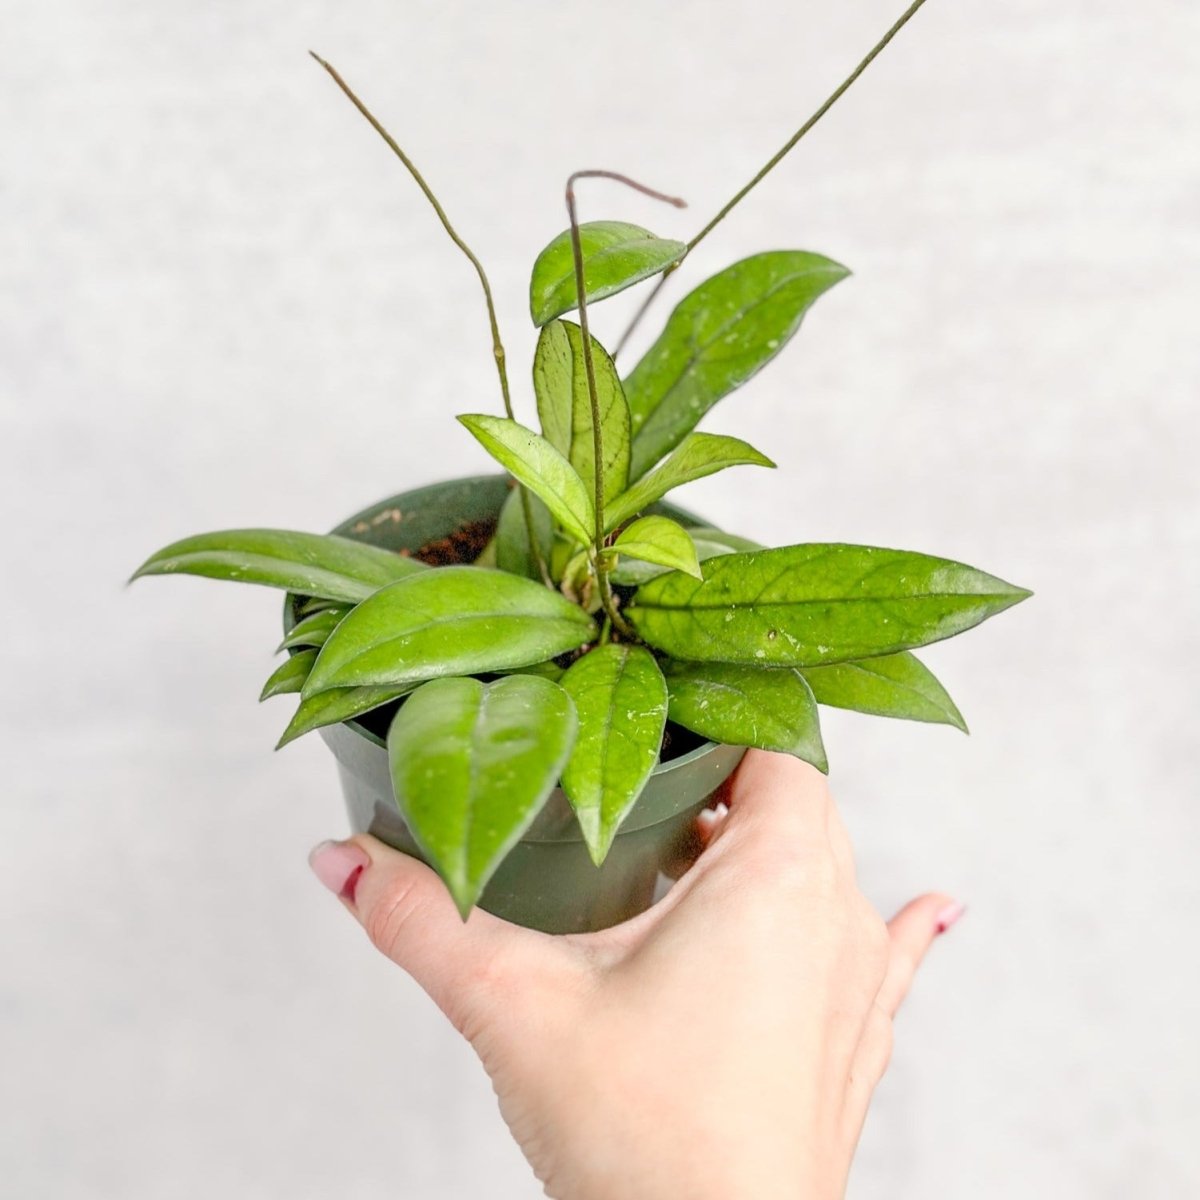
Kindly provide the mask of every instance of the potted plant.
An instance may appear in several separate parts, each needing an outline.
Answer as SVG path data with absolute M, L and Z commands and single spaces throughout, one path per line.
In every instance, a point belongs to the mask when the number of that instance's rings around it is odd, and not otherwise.
M 262 697 L 293 693 L 300 702 L 279 744 L 319 729 L 337 758 L 353 826 L 424 858 L 441 874 L 465 919 L 475 903 L 519 922 L 555 932 L 601 928 L 647 907 L 659 872 L 684 850 L 694 818 L 751 745 L 796 755 L 826 771 L 818 705 L 966 727 L 949 696 L 912 650 L 965 631 L 1030 594 L 974 568 L 926 554 L 854 545 L 807 543 L 764 549 L 664 501 L 677 486 L 732 466 L 775 464 L 742 439 L 695 429 L 706 412 L 781 352 L 814 302 L 849 273 L 832 259 L 807 251 L 769 251 L 741 260 L 700 284 L 677 305 L 649 352 L 623 377 L 609 352 L 589 333 L 588 306 L 657 276 L 637 323 L 665 279 L 822 116 L 924 1 L 917 0 L 825 104 L 689 243 L 673 242 L 627 222 L 577 220 L 575 183 L 601 176 L 678 206 L 682 203 L 608 170 L 576 172 L 566 186 L 569 226 L 536 257 L 529 304 L 539 335 L 531 374 L 539 428 L 516 420 L 489 281 L 418 170 L 329 64 L 319 61 L 406 166 L 479 276 L 489 317 L 504 414 L 469 413 L 457 419 L 507 472 L 404 492 L 358 514 L 329 534 L 246 528 L 185 538 L 151 555 L 134 576 L 182 572 L 283 588 L 285 659 L 267 681 Z

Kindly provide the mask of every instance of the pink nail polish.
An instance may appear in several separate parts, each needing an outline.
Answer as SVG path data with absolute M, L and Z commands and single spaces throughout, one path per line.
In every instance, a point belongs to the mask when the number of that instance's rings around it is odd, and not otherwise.
M 321 883 L 329 890 L 342 899 L 353 902 L 355 889 L 363 871 L 370 861 L 368 855 L 356 845 L 334 841 L 325 841 L 316 846 L 309 855 L 309 865 Z
M 966 906 L 956 901 L 942 908 L 935 917 L 935 925 L 937 934 L 943 934 L 956 924 L 966 911 Z

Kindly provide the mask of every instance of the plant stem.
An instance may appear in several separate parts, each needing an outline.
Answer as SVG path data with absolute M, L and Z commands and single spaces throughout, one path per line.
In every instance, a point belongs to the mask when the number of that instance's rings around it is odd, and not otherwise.
M 493 355 L 498 375 L 505 414 L 511 420 L 515 420 L 506 368 L 506 357 L 500 333 L 491 286 L 481 262 L 452 225 L 440 202 L 412 160 L 349 86 L 333 66 L 311 50 L 310 55 L 328 74 L 404 165 L 431 205 L 450 238 L 474 267 L 484 294 L 493 345 Z M 534 533 L 531 502 L 528 492 L 522 486 L 521 497 L 531 553 L 545 582 L 553 586 Z
M 683 200 L 654 190 L 620 173 L 599 169 L 575 171 L 567 179 L 565 196 L 569 219 L 582 346 L 591 413 L 593 445 L 594 504 L 595 520 L 593 561 L 601 600 L 605 612 L 613 627 L 624 636 L 632 636 L 632 631 L 620 614 L 614 599 L 603 559 L 605 536 L 603 434 L 588 319 L 583 257 L 574 188 L 576 181 L 583 178 L 605 178 L 619 182 L 641 193 L 679 207 L 687 207 Z
M 691 252 L 774 168 L 837 102 L 924 4 L 927 0 L 914 0 L 906 10 L 847 77 L 795 133 L 767 162 L 716 214 L 687 244 L 687 253 Z M 670 275 L 682 262 L 677 263 L 667 269 L 635 315 L 618 342 L 613 357 L 618 354 L 638 325 Z

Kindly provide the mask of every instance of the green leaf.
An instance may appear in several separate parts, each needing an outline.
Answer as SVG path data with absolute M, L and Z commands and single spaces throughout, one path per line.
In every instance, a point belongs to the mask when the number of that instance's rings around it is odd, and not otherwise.
M 592 498 L 583 481 L 568 461 L 549 441 L 513 420 L 481 414 L 466 414 L 457 418 L 498 462 L 541 499 L 566 530 L 585 545 L 594 535 L 595 514 Z
M 409 694 L 421 684 L 415 683 L 400 687 L 370 686 L 328 689 L 302 699 L 290 722 L 276 745 L 278 749 L 302 736 L 319 728 L 351 720 Z
M 512 489 L 501 507 L 495 540 L 496 565 L 499 569 L 541 582 L 541 577 L 530 546 L 520 486 Z M 550 512 L 537 496 L 530 494 L 529 499 L 535 539 L 541 550 L 543 561 L 548 563 L 553 536 L 553 527 Z
M 693 543 L 698 561 L 702 563 L 711 558 L 726 554 L 763 548 L 759 543 L 710 527 L 688 527 L 687 531 Z M 639 586 L 673 568 L 628 558 L 621 561 L 611 575 L 612 583 L 628 586 Z
M 578 325 L 555 320 L 543 328 L 535 351 L 533 378 L 539 416 L 545 438 L 568 459 L 593 495 L 595 486 L 594 447 L 591 407 L 583 350 L 582 332 Z M 606 503 L 627 487 L 630 455 L 630 415 L 621 383 L 610 356 L 593 336 L 591 346 L 604 452 L 603 489 Z
M 582 645 L 596 636 L 595 624 L 588 615 L 557 592 L 518 576 L 469 566 L 451 566 L 425 572 L 381 590 L 351 611 L 326 642 L 304 688 L 305 698 L 331 687 L 378 685 L 399 686 L 443 676 L 493 671 L 538 663 Z
M 599 301 L 660 272 L 683 257 L 687 246 L 681 242 L 659 238 L 642 227 L 622 222 L 593 221 L 579 225 L 586 297 L 589 304 Z M 530 307 L 533 323 L 538 327 L 579 306 L 571 238 L 569 228 L 551 241 L 535 260 L 530 287 Z
M 828 765 L 820 730 L 816 699 L 799 671 L 791 668 L 769 669 L 729 663 L 687 663 L 672 661 L 664 667 L 670 695 L 670 720 L 716 742 L 756 747 L 791 754 L 827 773 Z
M 643 640 L 677 659 L 698 661 L 739 662 L 754 665 L 814 666 L 892 653 L 954 636 L 1026 598 L 1031 593 L 960 563 L 917 553 L 851 545 L 798 545 L 719 557 L 709 561 L 703 583 L 675 571 L 642 586 L 626 614 Z
M 754 465 L 774 467 L 774 463 L 747 443 L 737 438 L 707 433 L 693 433 L 654 471 L 638 480 L 606 509 L 606 526 L 612 529 L 634 516 L 678 486 L 735 465 Z
M 819 667 L 807 667 L 802 672 L 818 702 L 827 706 L 853 710 L 879 716 L 953 725 L 965 733 L 968 728 L 956 705 L 932 672 L 911 653 L 902 653 Z
M 301 620 L 290 630 L 277 649 L 282 650 L 298 646 L 318 647 L 323 645 L 328 636 L 350 610 L 347 606 L 336 606 L 324 609 Z
M 302 687 L 317 656 L 315 648 L 300 651 L 290 656 L 275 669 L 266 682 L 259 697 L 260 702 L 276 695 L 299 692 Z
M 665 517 L 653 515 L 637 519 L 624 529 L 614 544 L 614 548 L 622 555 L 667 568 L 680 570 L 698 579 L 702 578 L 697 549 L 688 531 L 676 522 Z
M 201 534 L 170 544 L 150 557 L 131 577 L 180 573 L 264 585 L 325 599 L 356 603 L 385 585 L 427 569 L 419 561 L 340 536 L 271 529 L 238 529 Z
M 778 353 L 798 329 L 807 309 L 819 296 L 849 274 L 846 268 L 821 255 L 798 251 L 774 251 L 746 258 L 704 282 L 677 305 L 659 338 L 625 381 L 632 418 L 634 438 L 631 477 L 635 480 L 685 437 L 713 405 L 747 381 Z
M 421 851 L 446 882 L 464 920 L 499 864 L 532 822 L 556 784 L 574 739 L 577 721 L 570 699 L 559 685 L 533 676 L 512 676 L 486 685 L 475 679 L 442 679 L 424 685 L 411 694 L 391 724 L 387 741 L 392 782 L 398 807 Z
M 574 702 L 579 718 L 579 733 L 562 777 L 562 787 L 576 814 L 592 859 L 599 866 L 606 856 L 619 827 L 637 799 L 658 760 L 667 714 L 667 687 L 654 656 L 643 647 L 612 643 L 596 648 L 575 662 L 562 677 L 561 685 Z
M 548 679 L 554 682 L 560 681 L 565 669 L 553 660 L 515 668 L 507 669 L 497 673 L 506 675 L 513 674 L 532 675 Z

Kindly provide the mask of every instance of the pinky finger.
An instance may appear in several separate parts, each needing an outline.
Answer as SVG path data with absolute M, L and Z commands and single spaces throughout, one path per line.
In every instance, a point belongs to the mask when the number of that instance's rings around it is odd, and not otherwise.
M 916 972 L 933 942 L 959 920 L 965 911 L 965 906 L 946 895 L 931 892 L 910 902 L 887 924 L 891 945 L 888 968 L 876 1002 L 885 1013 L 894 1016 L 910 989 Z

